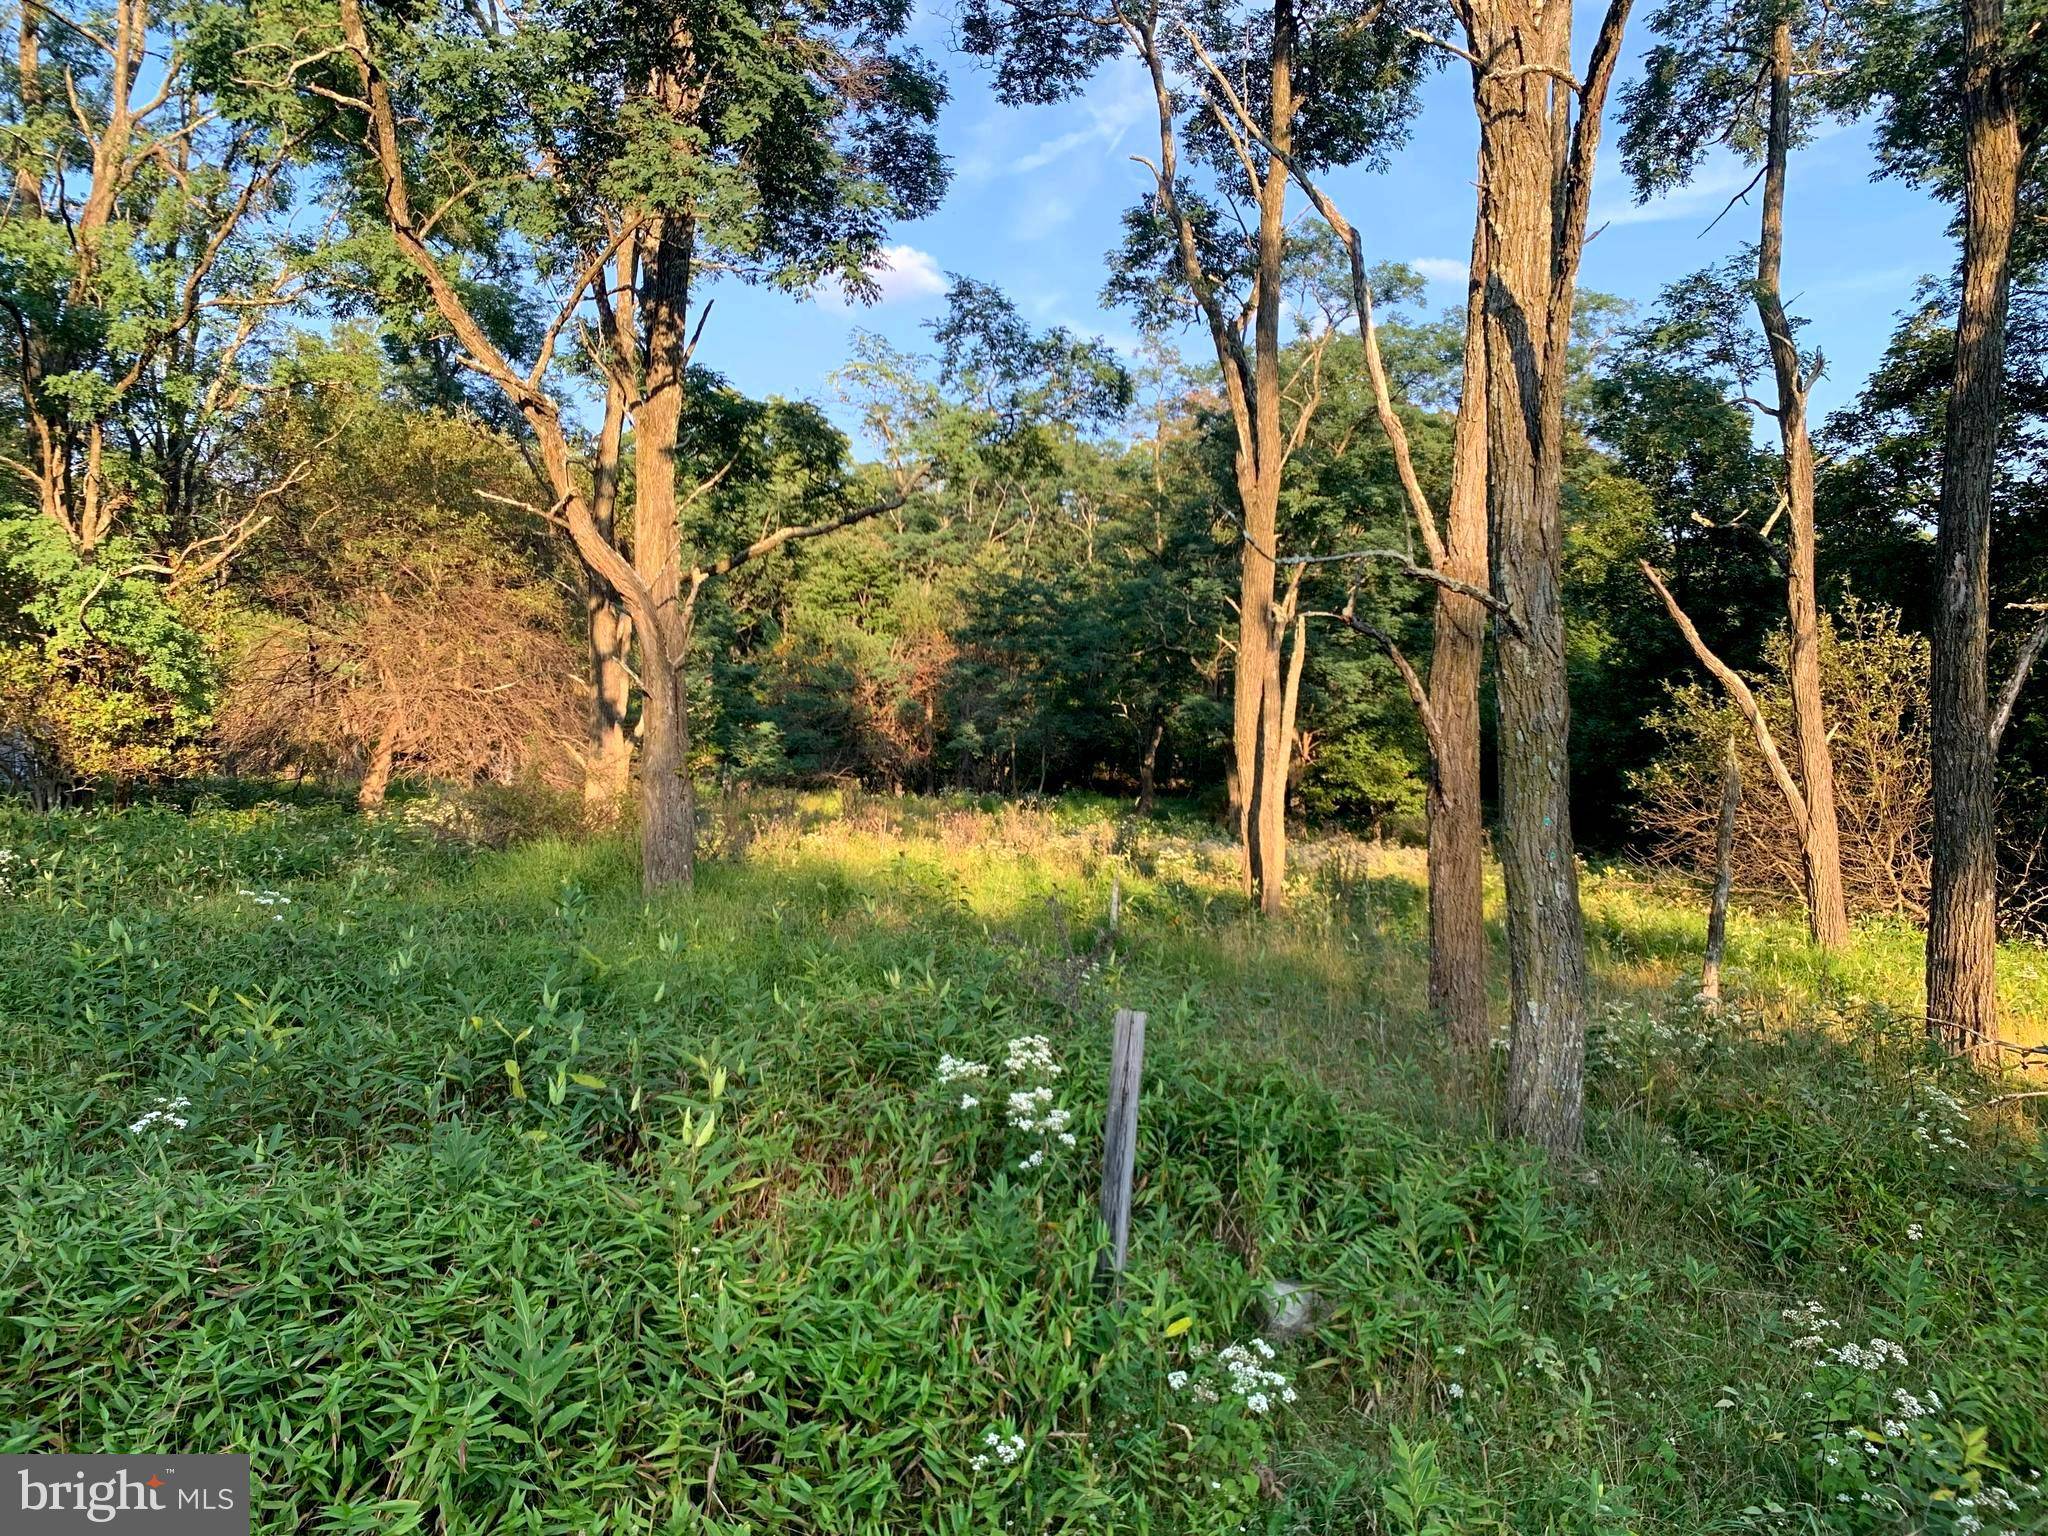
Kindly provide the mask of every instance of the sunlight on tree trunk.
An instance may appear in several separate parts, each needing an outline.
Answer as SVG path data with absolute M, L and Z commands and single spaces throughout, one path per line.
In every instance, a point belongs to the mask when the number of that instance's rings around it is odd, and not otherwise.
M 1931 655 L 1933 834 L 1932 883 L 1927 941 L 1927 1028 L 1952 1050 L 1994 1055 L 1998 1047 L 1995 977 L 1996 949 L 1995 744 L 1991 733 L 1988 694 L 1989 571 L 1992 501 L 2022 140 L 2007 69 L 2000 60 L 2006 24 L 2001 0 L 1964 0 L 1963 108 L 1966 168 L 1961 302 L 1941 480 L 1936 550 L 1937 588 Z
M 1508 611 L 1497 624 L 1501 855 L 1506 886 L 1511 995 L 1506 1130 L 1554 1150 L 1575 1151 L 1583 1138 L 1586 953 L 1569 808 L 1569 714 L 1561 570 L 1564 402 L 1571 317 L 1605 94 L 1617 57 L 1629 0 L 1612 0 L 1581 86 L 1571 79 L 1571 6 L 1485 0 L 1465 12 L 1480 128 L 1482 223 L 1487 238 L 1486 363 L 1489 498 L 1495 595 Z
M 1781 294 L 1785 185 L 1792 135 L 1792 44 L 1790 23 L 1781 19 L 1773 29 L 1770 52 L 1770 101 L 1755 301 L 1769 346 L 1777 388 L 1777 419 L 1784 458 L 1784 493 L 1790 536 L 1787 581 L 1790 675 L 1795 735 L 1805 807 L 1806 898 L 1811 936 L 1825 950 L 1839 950 L 1847 945 L 1848 931 L 1832 756 L 1821 690 L 1819 613 L 1816 586 L 1815 461 L 1806 415 L 1808 380 Z

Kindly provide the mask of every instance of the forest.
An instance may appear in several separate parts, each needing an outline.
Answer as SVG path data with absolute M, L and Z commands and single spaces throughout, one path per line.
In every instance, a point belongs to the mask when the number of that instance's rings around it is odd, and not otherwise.
M 2048 312 L 2042 0 L 956 0 L 17 0 L 0 98 L 0 1144 L 19 1194 L 0 1266 L 0 1451 L 22 1477 L 202 1451 L 249 1459 L 236 1531 L 2048 1532 L 2048 1136 L 2048 672 Z M 1884 197 L 1935 232 L 1882 307 L 1828 302 L 1863 281 L 1843 214 Z M 1685 221 L 1664 265 L 1599 256 L 1649 218 Z M 987 146 L 1013 122 L 1062 127 L 996 177 Z M 1113 245 L 1054 252 L 1084 196 Z M 1026 179 L 1009 252 L 985 208 Z M 1456 259 L 1418 255 L 1425 218 L 1460 232 Z

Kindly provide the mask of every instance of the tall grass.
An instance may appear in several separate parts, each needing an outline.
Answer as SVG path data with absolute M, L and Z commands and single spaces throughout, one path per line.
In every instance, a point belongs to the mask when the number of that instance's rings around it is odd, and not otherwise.
M 2047 1179 L 2033 1105 L 1924 1054 L 1912 1029 L 1911 936 L 1875 931 L 1826 966 L 1775 916 L 1736 924 L 1729 965 L 1738 1007 L 1708 1017 L 1687 996 L 1701 921 L 1688 892 L 1621 869 L 1588 876 L 1598 991 L 1588 1155 L 1556 1166 L 1491 1138 L 1492 1067 L 1452 1058 L 1425 1021 L 1420 865 L 1412 853 L 1332 840 L 1305 850 L 1286 923 L 1260 922 L 1235 897 L 1232 854 L 1195 822 L 1131 823 L 1100 802 L 1029 807 L 840 796 L 767 797 L 718 805 L 697 890 L 649 904 L 620 845 L 543 841 L 483 854 L 316 806 L 0 820 L 9 887 L 0 902 L 0 1146 L 15 1177 L 0 1268 L 0 1450 L 235 1449 L 253 1453 L 263 1531 L 2008 1531 L 2048 1529 L 2032 1487 L 2048 1457 Z M 1094 1168 L 1111 1010 L 1150 1013 L 1130 1275 L 1115 1305 L 1092 1289 Z M 1310 1287 L 1307 1333 L 1262 1347 L 1276 1281 Z M 1044 1087 L 1071 1130 L 1005 1112 L 1009 1094 Z M 2042 995 L 2020 955 L 2005 967 L 2016 1013 Z

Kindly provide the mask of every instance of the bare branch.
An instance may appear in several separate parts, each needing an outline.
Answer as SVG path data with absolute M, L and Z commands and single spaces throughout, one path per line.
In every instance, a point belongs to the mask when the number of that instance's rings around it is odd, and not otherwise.
M 2015 709 L 2017 701 L 2029 674 L 2044 648 L 2048 646 L 2048 617 L 2043 617 L 2028 634 L 2002 691 L 1989 730 L 1991 750 L 1995 757 Z
M 1385 549 L 1366 549 L 1341 553 L 1289 557 L 1275 562 L 1282 565 L 1322 564 L 1353 560 L 1377 561 L 1393 565 L 1404 574 L 1466 597 L 1481 604 L 1494 614 L 1503 627 L 1518 635 L 1522 633 L 1521 625 L 1508 604 L 1486 589 L 1447 574 L 1443 571 L 1416 563 L 1405 552 Z
M 1810 820 L 1805 797 L 1791 775 L 1757 700 L 1745 681 L 1711 650 L 1652 566 L 1645 560 L 1638 560 L 1638 566 L 1662 600 L 1673 621 L 1703 667 L 1719 681 L 1752 728 L 1760 750 L 1801 831 L 1802 842 Z
M 904 505 L 922 477 L 922 471 L 914 471 L 906 477 L 896 493 L 880 502 L 856 508 L 813 524 L 785 526 L 766 535 L 740 550 L 708 566 L 698 567 L 690 573 L 691 586 L 699 587 L 791 542 L 819 537 L 851 526 Z
M 1304 619 L 1318 618 L 1335 620 L 1379 644 L 1399 673 L 1422 722 L 1432 762 L 1441 763 L 1445 760 L 1447 745 L 1439 719 L 1424 685 L 1416 670 L 1391 636 L 1380 628 L 1357 617 L 1349 605 L 1343 611 L 1311 611 L 1300 615 Z

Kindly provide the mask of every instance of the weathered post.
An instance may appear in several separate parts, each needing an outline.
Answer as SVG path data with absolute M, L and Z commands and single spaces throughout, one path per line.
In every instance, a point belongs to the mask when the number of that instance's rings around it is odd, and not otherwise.
M 1737 811 L 1741 800 L 1741 779 L 1735 740 L 1731 734 L 1726 745 L 1722 778 L 1722 793 L 1716 844 L 1716 879 L 1710 909 L 1700 995 L 1715 1010 L 1720 1001 L 1720 973 L 1725 944 L 1727 912 L 1732 885 L 1733 844 Z
M 1097 1254 L 1095 1273 L 1097 1287 L 1114 1286 L 1126 1265 L 1135 1161 L 1135 1144 L 1146 1018 L 1146 1013 L 1120 1008 L 1115 1016 L 1107 1109 L 1104 1131 L 1100 1213 L 1109 1244 Z

